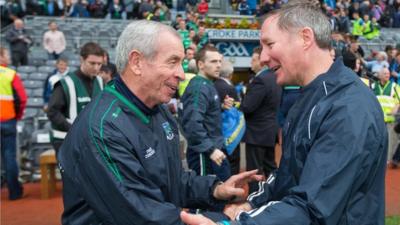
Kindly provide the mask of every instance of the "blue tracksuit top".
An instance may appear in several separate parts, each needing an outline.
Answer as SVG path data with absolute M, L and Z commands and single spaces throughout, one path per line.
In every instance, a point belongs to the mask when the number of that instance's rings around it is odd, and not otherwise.
M 238 223 L 244 225 L 254 224 L 265 225 L 306 225 L 310 224 L 339 225 L 384 225 L 384 191 L 387 148 L 387 134 L 380 105 L 373 94 L 351 70 L 344 66 L 340 57 L 326 73 L 322 74 L 302 89 L 300 96 L 289 112 L 288 116 L 283 128 L 283 154 L 279 169 L 264 182 L 260 183 L 260 190 L 250 195 L 248 200 L 255 210 L 248 213 L 241 213 L 238 217 Z

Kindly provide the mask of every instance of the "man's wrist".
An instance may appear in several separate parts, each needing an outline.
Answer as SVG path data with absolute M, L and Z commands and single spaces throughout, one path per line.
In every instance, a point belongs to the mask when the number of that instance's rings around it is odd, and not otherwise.
M 217 197 L 219 197 L 216 191 L 217 191 L 217 187 L 222 184 L 223 184 L 223 182 L 219 180 L 217 180 L 213 185 L 211 189 L 211 192 L 213 196 L 215 199 L 221 200 L 223 200 Z

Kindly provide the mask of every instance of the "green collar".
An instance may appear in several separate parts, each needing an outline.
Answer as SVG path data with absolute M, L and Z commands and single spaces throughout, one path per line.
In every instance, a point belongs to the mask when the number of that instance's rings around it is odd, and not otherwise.
M 205 76 L 205 75 L 198 74 L 196 77 L 200 78 L 205 81 L 211 84 L 213 84 L 213 81 Z
M 136 106 L 128 100 L 116 90 L 114 84 L 110 84 L 105 87 L 105 91 L 106 91 L 113 95 L 119 100 L 127 106 L 143 123 L 148 124 L 150 123 L 150 119 L 149 116 L 147 116 Z

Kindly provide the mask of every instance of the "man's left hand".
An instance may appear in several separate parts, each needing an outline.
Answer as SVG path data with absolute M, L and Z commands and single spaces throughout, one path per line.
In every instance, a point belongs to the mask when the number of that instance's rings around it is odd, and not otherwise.
M 223 183 L 218 185 L 214 190 L 213 196 L 217 199 L 222 200 L 229 200 L 233 198 L 234 197 L 245 198 L 245 192 L 243 188 L 243 186 L 249 182 L 254 180 L 259 181 L 263 179 L 263 175 L 257 175 L 257 170 L 251 170 L 253 171 L 249 171 L 238 174 L 230 177 L 227 181 Z
M 224 109 L 229 109 L 233 106 L 234 102 L 234 99 L 230 97 L 227 95 L 226 95 L 224 99 L 224 101 L 222 107 Z
M 181 218 L 184 223 L 190 225 L 217 225 L 213 221 L 207 218 L 202 215 L 198 214 L 197 215 L 193 214 L 190 214 L 184 211 L 182 211 L 180 215 Z

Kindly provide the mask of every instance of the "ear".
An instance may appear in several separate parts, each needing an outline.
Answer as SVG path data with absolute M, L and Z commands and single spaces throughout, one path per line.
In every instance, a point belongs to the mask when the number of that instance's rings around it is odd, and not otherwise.
M 141 75 L 142 63 L 141 64 L 142 55 L 139 51 L 135 50 L 132 50 L 129 54 L 128 64 L 127 66 L 133 73 L 137 75 Z
M 303 49 L 307 49 L 311 47 L 315 42 L 315 36 L 313 30 L 309 27 L 305 27 L 300 31 L 300 35 L 302 39 L 303 43 Z

